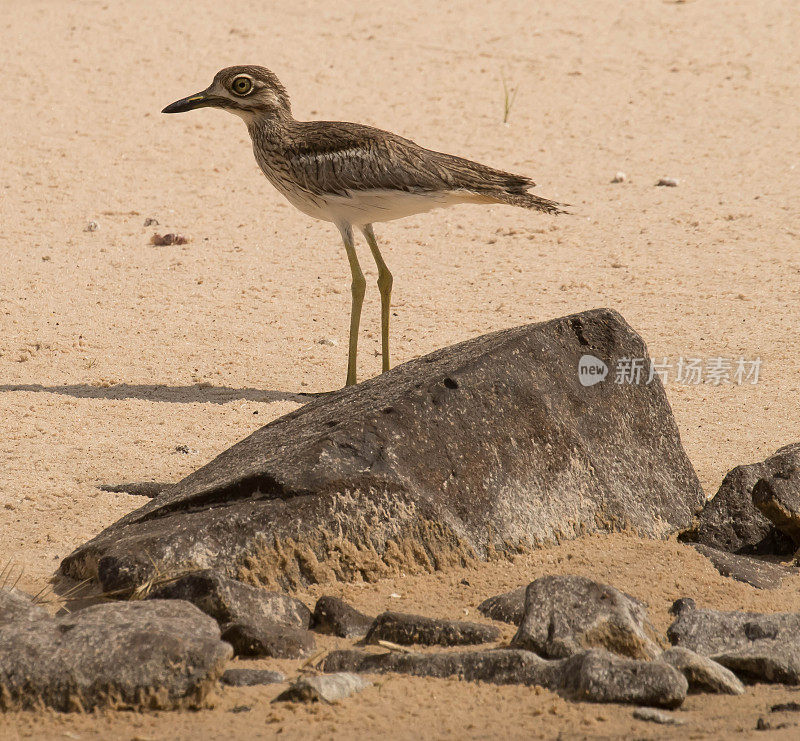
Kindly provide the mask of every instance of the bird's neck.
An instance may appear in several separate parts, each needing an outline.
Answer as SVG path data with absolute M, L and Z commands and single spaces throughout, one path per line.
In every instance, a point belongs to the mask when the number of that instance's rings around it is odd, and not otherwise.
M 252 140 L 270 141 L 277 143 L 283 141 L 288 135 L 295 121 L 289 109 L 275 108 L 268 111 L 260 112 L 245 120 Z

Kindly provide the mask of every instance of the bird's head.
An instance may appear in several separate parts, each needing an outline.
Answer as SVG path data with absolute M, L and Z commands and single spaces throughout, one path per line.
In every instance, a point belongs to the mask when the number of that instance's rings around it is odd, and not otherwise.
M 177 101 L 164 108 L 162 113 L 180 113 L 203 107 L 215 107 L 227 110 L 239 116 L 249 123 L 260 118 L 271 118 L 291 113 L 288 93 L 273 72 L 263 67 L 255 66 L 235 66 L 223 69 L 216 74 L 212 83 L 207 89 Z

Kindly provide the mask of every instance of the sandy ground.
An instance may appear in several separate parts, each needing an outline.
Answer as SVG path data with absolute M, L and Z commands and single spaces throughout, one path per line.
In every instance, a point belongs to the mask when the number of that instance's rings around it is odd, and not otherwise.
M 534 177 L 540 194 L 573 204 L 574 215 L 556 219 L 506 207 L 460 207 L 376 227 L 394 275 L 393 354 L 397 363 L 475 334 L 599 306 L 616 307 L 644 337 L 653 357 L 761 358 L 759 384 L 666 384 L 685 446 L 709 494 L 731 466 L 756 460 L 799 437 L 800 361 L 794 336 L 800 300 L 800 113 L 800 15 L 785 1 L 585 2 L 380 3 L 110 2 L 2 1 L 0 17 L 0 226 L 0 564 L 12 560 L 24 589 L 38 591 L 71 549 L 142 502 L 135 497 L 100 492 L 98 484 L 137 480 L 176 481 L 261 425 L 298 406 L 297 392 L 335 388 L 344 381 L 349 300 L 347 263 L 334 227 L 307 219 L 282 200 L 257 171 L 243 124 L 224 112 L 204 110 L 169 118 L 158 113 L 166 103 L 205 87 L 218 68 L 241 62 L 271 67 L 290 90 L 297 118 L 354 120 L 390 129 L 424 144 Z M 281 728 L 288 737 L 432 737 L 653 735 L 661 731 L 632 721 L 627 708 L 572 705 L 546 692 L 392 677 L 340 708 L 286 709 L 267 704 L 275 689 L 226 691 L 216 710 L 193 714 L 66 716 L 25 714 L 2 719 L 12 736 L 158 738 L 271 736 Z M 329 587 L 366 609 L 404 608 L 451 615 L 542 573 L 573 570 L 596 574 L 648 601 L 661 628 L 671 599 L 690 594 L 709 606 L 771 610 L 798 608 L 797 583 L 768 594 L 725 580 L 685 547 L 616 537 L 573 544 L 508 565 L 492 565 L 464 574 L 436 574 L 395 584 Z M 743 699 L 691 698 L 686 705 L 695 737 L 748 735 L 772 700 L 797 693 L 760 686 Z M 370 286 L 362 326 L 361 375 L 380 369 L 376 271 L 363 250 Z M 186 246 L 154 247 L 148 241 L 155 230 L 190 235 Z M 507 124 L 503 123 L 503 79 L 517 91 Z M 654 187 L 660 177 L 678 178 L 678 188 Z M 624 184 L 609 182 L 618 169 L 628 173 Z

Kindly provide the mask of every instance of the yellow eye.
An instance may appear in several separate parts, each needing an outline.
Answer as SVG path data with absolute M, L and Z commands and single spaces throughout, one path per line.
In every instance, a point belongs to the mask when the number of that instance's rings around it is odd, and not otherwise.
M 252 80 L 249 77 L 241 76 L 234 79 L 231 86 L 234 93 L 243 96 L 249 94 L 253 88 Z

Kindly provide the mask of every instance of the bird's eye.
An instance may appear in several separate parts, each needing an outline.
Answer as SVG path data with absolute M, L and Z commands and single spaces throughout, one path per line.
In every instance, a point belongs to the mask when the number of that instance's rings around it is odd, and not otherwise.
M 232 83 L 232 89 L 235 94 L 243 96 L 249 94 L 253 88 L 252 80 L 249 77 L 241 76 L 234 79 Z

